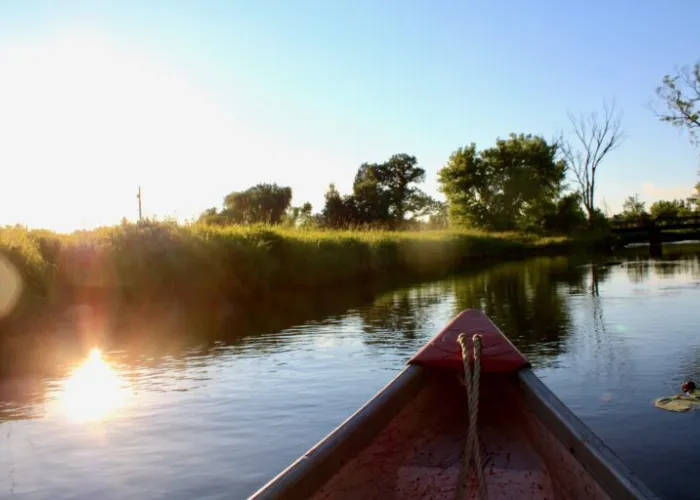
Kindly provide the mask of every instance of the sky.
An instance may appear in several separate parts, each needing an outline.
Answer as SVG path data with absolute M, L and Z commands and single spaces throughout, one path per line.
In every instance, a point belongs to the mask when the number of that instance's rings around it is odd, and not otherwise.
M 548 139 L 571 129 L 567 114 L 601 110 L 604 100 L 614 100 L 623 114 L 624 144 L 606 158 L 598 173 L 597 204 L 612 213 L 620 210 L 624 198 L 636 192 L 645 203 L 688 195 L 698 180 L 698 155 L 686 133 L 658 120 L 650 108 L 663 75 L 698 61 L 700 1 L 677 0 L 665 6 L 653 1 L 608 2 L 506 1 L 273 0 L 247 1 L 40 1 L 0 2 L 0 224 L 20 224 L 63 231 L 100 226 L 138 218 L 137 191 L 141 185 L 144 215 L 188 220 L 221 203 L 225 194 L 267 181 L 293 187 L 293 205 L 310 201 L 318 212 L 330 182 L 349 193 L 357 167 L 364 162 L 381 162 L 396 153 L 414 154 L 426 172 L 425 190 L 440 199 L 436 174 L 456 148 L 473 143 L 484 149 L 512 132 L 539 134 Z

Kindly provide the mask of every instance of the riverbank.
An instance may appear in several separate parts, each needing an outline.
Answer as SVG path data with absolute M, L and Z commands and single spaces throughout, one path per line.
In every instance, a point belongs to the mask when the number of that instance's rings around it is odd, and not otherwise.
M 87 306 L 101 322 L 123 321 L 126 316 L 148 315 L 165 304 L 168 311 L 177 310 L 179 316 L 198 315 L 210 321 L 223 322 L 240 319 L 274 298 L 300 294 L 312 297 L 336 293 L 339 289 L 383 281 L 431 279 L 491 261 L 514 259 L 530 255 L 564 253 L 589 249 L 601 243 L 600 238 L 541 237 L 515 233 L 489 233 L 461 230 L 410 232 L 305 230 L 257 226 L 222 227 L 148 222 L 140 224 L 128 224 L 67 235 L 21 228 L 0 228 L 0 252 L 13 263 L 22 276 L 22 290 L 16 305 L 0 322 L 3 345 L 12 337 L 14 343 L 31 331 L 46 331 L 55 318 L 71 308 Z M 34 335 L 43 340 L 44 333 Z

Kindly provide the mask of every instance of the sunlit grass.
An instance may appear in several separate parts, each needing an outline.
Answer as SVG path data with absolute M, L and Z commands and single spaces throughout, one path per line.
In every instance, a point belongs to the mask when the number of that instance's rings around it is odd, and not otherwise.
M 161 298 L 186 299 L 188 307 L 209 306 L 221 297 L 234 304 L 249 305 L 282 291 L 326 290 L 331 294 L 334 287 L 394 276 L 437 276 L 461 267 L 469 262 L 486 258 L 506 259 L 526 254 L 568 247 L 573 242 L 565 237 L 543 237 L 518 233 L 490 233 L 474 230 L 415 231 L 411 232 L 307 229 L 300 229 L 259 225 L 222 227 L 197 224 L 179 225 L 172 223 L 147 221 L 140 224 L 126 224 L 67 234 L 18 227 L 0 228 L 0 252 L 16 265 L 22 274 L 29 314 L 52 300 L 65 300 L 77 294 L 91 299 L 97 290 L 109 290 L 110 303 L 141 304 Z

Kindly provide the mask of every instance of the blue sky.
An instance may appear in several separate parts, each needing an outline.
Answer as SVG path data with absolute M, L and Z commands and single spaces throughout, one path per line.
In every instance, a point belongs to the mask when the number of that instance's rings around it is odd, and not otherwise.
M 225 194 L 263 181 L 292 185 L 295 204 L 310 200 L 318 211 L 328 184 L 334 181 L 342 192 L 349 192 L 355 171 L 362 161 L 381 161 L 398 151 L 415 155 L 427 172 L 426 190 L 438 197 L 436 176 L 453 150 L 470 142 L 486 148 L 511 132 L 541 134 L 548 138 L 569 127 L 567 113 L 600 110 L 604 99 L 614 99 L 624 112 L 625 143 L 600 166 L 598 202 L 618 211 L 625 196 L 637 192 L 647 202 L 684 195 L 697 182 L 698 152 L 691 147 L 687 135 L 659 121 L 648 108 L 665 73 L 698 60 L 700 4 L 694 0 L 678 0 L 670 7 L 654 2 L 376 1 L 120 1 L 13 2 L 0 4 L 0 145 L 0 224 L 17 222 L 63 230 L 113 223 L 136 216 L 136 188 L 143 186 L 145 214 L 187 218 L 221 202 Z

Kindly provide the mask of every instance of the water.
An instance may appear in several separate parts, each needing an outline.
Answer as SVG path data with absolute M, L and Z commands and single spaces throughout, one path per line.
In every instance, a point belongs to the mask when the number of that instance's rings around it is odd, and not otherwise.
M 490 267 L 480 272 L 396 290 L 369 301 L 349 301 L 338 313 L 280 330 L 260 333 L 236 332 L 236 340 L 161 344 L 156 348 L 112 345 L 101 354 L 83 352 L 79 371 L 60 376 L 6 380 L 0 383 L 0 497 L 24 499 L 121 498 L 245 498 L 340 423 L 399 372 L 408 357 L 462 308 L 482 308 L 529 358 L 546 384 L 658 493 L 667 498 L 700 498 L 693 473 L 700 458 L 700 413 L 676 414 L 653 408 L 654 398 L 678 393 L 681 382 L 691 375 L 700 379 L 700 346 L 697 329 L 700 316 L 700 247 L 666 246 L 664 258 L 650 260 L 641 248 L 608 265 L 579 258 L 540 258 Z

